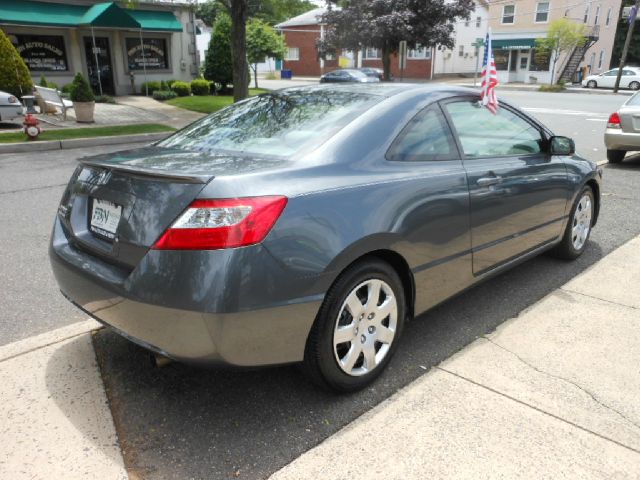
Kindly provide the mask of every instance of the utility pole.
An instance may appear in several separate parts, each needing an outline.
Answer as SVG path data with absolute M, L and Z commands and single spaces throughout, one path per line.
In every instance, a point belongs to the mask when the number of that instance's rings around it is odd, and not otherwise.
M 613 92 L 617 93 L 619 89 L 619 86 L 623 69 L 625 65 L 629 46 L 631 41 L 635 24 L 636 17 L 640 6 L 640 0 L 636 0 L 635 6 L 633 7 L 629 17 L 629 27 L 622 54 L 620 64 L 618 68 L 617 76 Z

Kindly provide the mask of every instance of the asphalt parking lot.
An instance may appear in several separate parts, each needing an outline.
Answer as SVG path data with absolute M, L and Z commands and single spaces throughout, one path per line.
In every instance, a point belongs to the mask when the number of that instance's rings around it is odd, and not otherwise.
M 640 155 L 616 166 L 605 166 L 602 210 L 588 249 L 577 262 L 568 263 L 546 256 L 538 257 L 449 301 L 408 324 L 397 355 L 379 381 L 365 391 L 342 397 L 316 390 L 294 366 L 251 371 L 204 370 L 173 364 L 161 369 L 151 368 L 147 352 L 105 329 L 94 335 L 94 343 L 127 467 L 142 478 L 264 478 L 286 464 L 480 336 L 487 334 L 639 233 L 640 195 Z M 60 297 L 47 264 L 47 244 L 51 222 L 63 189 L 78 156 L 125 147 L 121 146 L 87 151 L 65 151 L 0 156 L 0 219 L 6 227 L 0 234 L 0 278 L 6 293 L 0 301 L 0 345 L 86 318 Z M 573 136 L 581 154 L 597 162 L 605 158 L 602 134 L 607 116 L 628 97 L 601 96 L 581 94 L 543 94 L 528 92 L 505 92 L 504 97 L 535 115 L 559 134 Z M 372 437 L 362 441 L 384 442 L 384 432 L 372 432 Z

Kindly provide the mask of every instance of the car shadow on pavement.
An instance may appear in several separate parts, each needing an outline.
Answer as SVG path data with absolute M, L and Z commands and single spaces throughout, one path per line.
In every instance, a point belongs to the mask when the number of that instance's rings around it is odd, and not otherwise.
M 626 156 L 624 160 L 620 163 L 614 164 L 609 163 L 608 168 L 619 170 L 632 169 L 636 169 L 640 168 L 640 154 L 630 155 Z
M 476 339 L 493 331 L 497 327 L 566 282 L 601 258 L 605 254 L 597 241 L 592 241 L 582 257 L 574 262 L 564 262 L 545 255 L 531 260 L 452 299 L 410 322 L 407 326 L 395 357 L 378 381 L 363 391 L 348 395 L 336 395 L 316 388 L 293 366 L 249 371 L 205 370 L 174 363 L 160 369 L 151 367 L 148 352 L 107 329 L 94 335 L 94 343 L 127 467 L 133 475 L 153 479 L 186 478 L 265 478 L 352 421 Z M 371 432 L 371 437 L 362 441 L 384 443 L 384 432 Z

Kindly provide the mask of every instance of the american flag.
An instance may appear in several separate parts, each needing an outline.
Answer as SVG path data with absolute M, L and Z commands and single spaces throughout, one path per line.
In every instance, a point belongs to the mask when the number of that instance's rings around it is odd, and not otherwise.
M 481 75 L 481 86 L 482 90 L 481 97 L 481 101 L 482 105 L 489 109 L 494 114 L 496 114 L 498 109 L 498 102 L 495 91 L 495 88 L 498 84 L 497 72 L 491 46 L 491 31 L 490 28 L 486 36 L 482 70 Z

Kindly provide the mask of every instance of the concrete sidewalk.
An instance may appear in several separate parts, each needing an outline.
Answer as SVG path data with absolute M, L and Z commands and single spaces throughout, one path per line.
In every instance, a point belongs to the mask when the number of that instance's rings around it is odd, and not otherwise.
M 0 479 L 78 479 L 119 480 L 127 477 L 103 385 L 97 365 L 89 332 L 99 327 L 97 322 L 91 320 L 0 347 L 0 419 Z
M 615 479 L 640 478 L 640 236 L 613 252 L 584 273 L 503 325 L 495 332 L 476 341 L 430 372 L 272 476 L 272 480 L 333 479 L 528 478 L 590 478 Z

